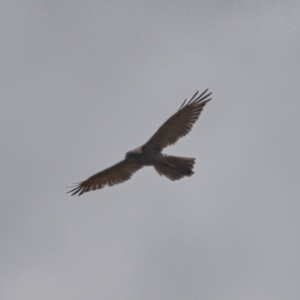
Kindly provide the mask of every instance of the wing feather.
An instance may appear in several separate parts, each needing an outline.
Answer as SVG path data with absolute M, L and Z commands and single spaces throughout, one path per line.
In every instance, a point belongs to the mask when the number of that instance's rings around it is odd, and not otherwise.
M 116 184 L 122 183 L 130 179 L 133 174 L 137 171 L 142 168 L 142 165 L 137 164 L 124 160 L 90 177 L 86 180 L 77 184 L 71 188 L 73 189 L 67 192 L 72 194 L 72 196 L 76 194 L 81 195 L 92 190 L 101 189 L 106 186 L 112 186 Z
M 208 88 L 202 94 L 198 96 L 198 90 L 187 103 L 185 98 L 185 100 L 177 112 L 168 119 L 156 132 L 148 141 L 144 146 L 146 147 L 153 148 L 160 151 L 164 148 L 177 142 L 179 138 L 180 138 L 188 134 L 199 117 L 203 109 L 207 102 L 211 100 L 211 98 L 207 99 L 212 93 L 207 94 Z

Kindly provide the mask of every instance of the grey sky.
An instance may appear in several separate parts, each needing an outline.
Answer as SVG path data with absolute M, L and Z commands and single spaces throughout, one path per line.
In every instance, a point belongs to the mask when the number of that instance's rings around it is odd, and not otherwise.
M 244 299 L 299 299 L 300 295 L 300 184 L 299 134 L 300 22 L 300 1 L 1 1 L 0 6 L 0 81 L 1 191 L 0 228 L 0 298 L 12 300 L 92 299 Z M 122 185 L 93 192 L 75 198 L 65 194 L 66 186 L 79 181 L 123 159 L 125 153 L 143 144 L 168 117 L 178 109 L 184 99 L 208 87 L 213 91 L 213 100 L 207 106 L 190 134 L 174 146 L 164 150 L 168 154 L 196 157 L 195 176 L 175 182 L 162 178 L 151 168 L 144 168 Z

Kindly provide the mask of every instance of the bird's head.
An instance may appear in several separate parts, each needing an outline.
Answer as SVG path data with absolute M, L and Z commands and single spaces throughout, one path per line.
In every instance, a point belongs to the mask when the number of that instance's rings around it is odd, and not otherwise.
M 133 153 L 130 151 L 125 154 L 125 159 L 129 159 L 134 157 L 134 153 Z
M 140 159 L 142 155 L 142 151 L 141 148 L 137 148 L 137 149 L 130 151 L 125 154 L 125 159 L 130 160 L 136 160 Z

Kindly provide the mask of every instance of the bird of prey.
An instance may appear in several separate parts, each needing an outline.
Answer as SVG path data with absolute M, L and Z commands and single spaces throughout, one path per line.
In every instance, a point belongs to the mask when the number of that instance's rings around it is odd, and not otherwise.
M 207 102 L 212 99 L 208 97 L 212 94 L 207 92 L 207 88 L 200 96 L 197 91 L 187 103 L 185 99 L 179 110 L 168 119 L 145 144 L 125 154 L 125 159 L 110 167 L 90 177 L 86 180 L 76 184 L 72 188 L 68 193 L 72 193 L 72 196 L 76 194 L 81 195 L 92 190 L 101 189 L 106 186 L 112 186 L 123 182 L 130 179 L 132 175 L 144 166 L 153 166 L 160 176 L 164 176 L 173 181 L 178 180 L 186 176 L 190 176 L 194 174 L 193 169 L 195 158 L 171 156 L 161 152 L 164 148 L 177 142 L 178 139 L 186 135 L 191 131 L 192 127 L 200 115 Z

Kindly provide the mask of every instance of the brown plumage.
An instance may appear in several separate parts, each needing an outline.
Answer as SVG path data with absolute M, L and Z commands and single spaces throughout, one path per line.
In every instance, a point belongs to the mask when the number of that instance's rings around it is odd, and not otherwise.
M 124 160 L 92 176 L 86 180 L 78 184 L 75 184 L 75 187 L 68 192 L 73 194 L 72 195 L 76 194 L 80 195 L 86 192 L 93 190 L 100 189 L 106 186 L 112 186 L 116 184 L 121 183 L 131 178 L 132 174 L 139 170 L 143 166 L 139 164 L 135 164 Z
M 132 151 L 127 152 L 124 160 L 92 176 L 86 180 L 75 185 L 69 193 L 80 195 L 89 191 L 103 188 L 105 186 L 112 186 L 123 182 L 130 179 L 133 174 L 144 166 L 153 166 L 157 172 L 171 180 L 178 180 L 185 176 L 190 176 L 195 173 L 192 171 L 195 162 L 195 158 L 190 158 L 171 156 L 161 153 L 162 149 L 177 142 L 178 139 L 188 134 L 199 117 L 206 103 L 212 99 L 209 99 L 210 93 L 206 94 L 208 89 L 200 95 L 196 92 L 192 98 L 187 102 L 185 100 L 177 112 L 170 117 L 144 145 Z

